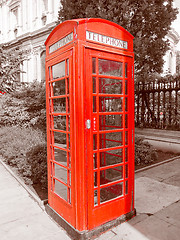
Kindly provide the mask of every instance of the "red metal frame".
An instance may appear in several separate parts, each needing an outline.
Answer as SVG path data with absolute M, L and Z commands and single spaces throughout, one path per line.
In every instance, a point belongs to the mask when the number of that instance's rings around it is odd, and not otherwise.
M 87 152 L 88 172 L 94 172 L 88 178 L 88 227 L 91 229 L 103 223 L 116 218 L 131 211 L 134 207 L 133 203 L 134 181 L 134 167 L 133 138 L 132 134 L 133 126 L 133 111 L 134 109 L 133 100 L 130 96 L 133 92 L 133 83 L 132 74 L 133 58 L 114 54 L 91 50 L 87 49 L 86 52 L 87 73 L 86 71 L 86 92 L 87 96 L 86 101 L 88 111 L 86 117 L 88 119 L 96 119 L 96 128 L 92 128 L 86 131 L 87 139 Z M 99 75 L 97 71 L 94 75 L 92 72 L 92 58 L 96 58 L 96 69 L 98 69 L 98 59 L 105 59 L 122 62 L 125 69 L 125 63 L 128 63 L 128 78 L 125 77 L 125 70 L 123 73 L 123 77 L 112 77 L 104 75 Z M 123 85 L 123 94 L 112 94 L 100 93 L 103 91 L 99 91 L 99 78 L 110 78 L 122 81 Z M 101 165 L 100 153 L 104 153 L 110 150 L 116 150 L 121 148 L 123 152 L 123 159 L 122 163 L 104 166 Z M 113 115 L 123 115 L 123 127 L 120 129 L 111 129 L 105 130 L 106 125 L 104 123 L 102 130 L 100 130 L 101 126 L 99 119 L 100 116 L 110 116 Z M 123 108 L 121 112 L 111 112 L 105 111 L 105 104 L 101 105 L 99 98 L 103 97 L 123 98 Z M 111 186 L 113 187 L 109 191 L 118 191 L 118 188 L 115 188 L 115 184 L 123 183 L 123 191 L 122 196 L 116 197 L 115 199 L 100 203 L 100 191 L 106 187 Z M 102 182 L 102 174 L 105 170 L 112 169 L 119 166 L 123 166 L 123 178 L 113 182 L 109 182 L 105 174 Z M 119 141 L 105 138 L 101 139 L 100 134 L 103 133 L 104 137 L 108 133 L 117 133 L 122 131 L 123 135 L 123 144 Z M 106 147 L 106 142 L 108 141 L 120 143 L 120 146 L 114 147 Z M 96 135 L 97 143 L 97 149 L 93 151 L 92 135 Z M 93 93 L 92 88 L 92 79 L 96 77 L 96 93 Z M 96 106 L 96 112 L 93 112 L 93 97 L 97 97 Z M 97 166 L 95 169 L 92 158 L 97 153 Z M 97 205 L 94 204 L 94 191 L 98 191 L 97 198 Z M 128 94 L 125 94 L 125 80 L 128 79 Z M 128 105 L 128 110 L 125 109 L 125 97 L 129 98 Z M 125 127 L 125 114 L 128 115 L 128 128 Z M 128 149 L 129 158 L 125 161 L 125 148 Z M 128 144 L 125 144 L 125 132 L 128 132 Z M 97 186 L 94 186 L 94 175 L 97 176 Z M 128 183 L 128 193 L 125 192 L 126 188 L 126 183 Z M 109 154 L 118 157 L 118 154 L 107 153 Z M 104 158 L 104 165 L 106 165 L 106 159 Z M 126 178 L 126 171 L 128 171 L 128 175 Z M 121 170 L 115 169 L 116 172 Z M 128 165 L 128 168 L 124 167 Z
M 46 83 L 47 115 L 47 142 L 48 164 L 48 201 L 50 206 L 75 228 L 81 231 L 94 228 L 104 223 L 114 219 L 133 210 L 134 208 L 134 102 L 133 69 L 134 56 L 133 51 L 133 38 L 128 32 L 118 25 L 108 21 L 100 19 L 80 19 L 76 20 L 67 21 L 57 26 L 51 33 L 46 42 Z M 90 31 L 96 33 L 115 39 L 120 39 L 127 42 L 127 49 L 123 49 L 116 47 L 86 39 L 86 31 Z M 122 66 L 122 76 L 114 76 L 111 74 L 99 72 L 99 59 L 107 60 L 109 65 L 107 67 L 106 61 L 102 66 L 111 70 L 117 70 L 118 66 Z M 54 44 L 57 45 L 57 49 L 50 53 L 48 48 Z M 63 68 L 65 72 L 64 76 L 57 76 L 56 70 L 61 71 Z M 109 157 L 116 159 L 120 159 L 120 162 L 109 163 Z M 113 107 L 118 107 L 114 102 L 118 102 L 122 106 L 117 110 L 113 112 Z M 87 120 L 91 120 L 91 129 L 86 127 Z M 122 92 L 118 93 L 113 89 L 118 85 Z M 120 178 L 112 180 L 113 173 Z M 64 125 L 62 130 L 59 126 L 62 120 Z M 117 134 L 122 135 L 117 139 L 112 137 Z M 105 193 L 112 198 L 110 200 L 106 199 Z M 66 136 L 63 138 L 57 137 L 57 134 Z M 67 38 L 73 34 L 73 39 Z M 67 196 L 63 195 L 67 189 Z M 97 88 L 94 93 L 93 87 Z M 113 121 L 118 123 L 112 125 Z M 69 73 L 66 72 L 69 66 Z M 60 89 L 63 85 L 64 82 L 64 88 Z M 56 119 L 60 118 L 59 123 Z M 61 184 L 58 190 L 58 184 Z M 95 67 L 96 71 L 92 72 Z M 110 88 L 109 92 L 105 92 Z M 60 140 L 60 144 L 56 143 Z M 60 190 L 60 194 L 56 193 Z

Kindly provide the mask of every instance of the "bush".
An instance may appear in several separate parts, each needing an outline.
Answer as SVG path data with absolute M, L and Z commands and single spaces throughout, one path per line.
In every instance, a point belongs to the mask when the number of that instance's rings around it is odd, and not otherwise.
M 0 143 L 1 147 L 0 149 L 0 153 L 9 165 L 17 167 L 19 172 L 25 180 L 25 181 L 30 182 L 29 179 L 31 178 L 32 172 L 31 166 L 28 163 L 26 158 L 26 154 L 33 148 L 38 144 L 45 144 L 45 136 L 42 132 L 42 131 L 30 128 L 23 128 L 16 126 L 12 127 L 1 127 L 0 130 Z
M 45 134 L 46 130 L 46 103 L 45 84 L 43 83 L 39 83 L 35 82 L 26 86 L 27 85 L 24 85 L 17 89 L 15 91 L 8 94 L 4 94 L 1 98 L 1 103 L 0 122 L 0 126 L 14 126 L 14 125 L 26 127 L 28 126 L 41 129 Z
M 46 144 L 39 144 L 34 147 L 31 148 L 29 152 L 27 152 L 26 157 L 26 159 L 28 164 L 31 168 L 31 179 L 34 185 L 35 184 L 42 183 L 42 188 L 47 189 L 47 157 Z
M 146 141 L 144 141 L 144 139 L 140 137 L 135 137 L 135 165 L 146 165 L 155 161 L 156 159 L 157 161 L 157 153 L 155 149 Z

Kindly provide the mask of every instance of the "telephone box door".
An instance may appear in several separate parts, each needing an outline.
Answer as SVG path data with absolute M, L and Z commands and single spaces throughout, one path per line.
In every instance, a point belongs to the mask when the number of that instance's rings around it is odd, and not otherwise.
M 109 221 L 129 212 L 134 209 L 133 193 L 134 189 L 134 160 L 133 143 L 134 139 L 133 135 L 134 123 L 133 76 L 133 57 L 132 57 L 86 49 L 86 61 L 85 65 L 86 73 L 86 119 L 85 117 L 86 125 L 87 167 L 88 185 L 88 228 L 91 229 L 105 222 Z
M 65 219 L 71 224 L 75 226 L 74 187 L 72 187 L 74 183 L 74 167 L 73 152 L 72 148 L 73 144 L 72 118 L 71 118 L 73 109 L 72 104 L 72 51 L 68 51 L 68 52 L 58 55 L 47 63 L 47 67 L 46 69 L 48 78 L 47 85 L 47 130 L 48 170 L 48 195 L 49 205 Z

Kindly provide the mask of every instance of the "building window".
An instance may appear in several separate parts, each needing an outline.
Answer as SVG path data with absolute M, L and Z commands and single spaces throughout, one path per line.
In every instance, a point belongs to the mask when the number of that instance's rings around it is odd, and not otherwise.
M 46 51 L 42 51 L 44 52 L 41 52 L 40 59 L 41 57 L 41 81 L 45 82 L 45 63 Z
M 20 0 L 13 0 L 9 3 L 9 7 L 11 18 L 11 22 L 10 22 L 12 29 L 14 31 L 15 37 L 17 34 L 18 30 L 18 26 L 19 22 L 18 21 L 19 17 L 18 15 L 20 3 Z
M 42 0 L 42 12 L 47 12 L 48 10 L 48 0 Z
M 171 74 L 172 72 L 172 68 L 173 62 L 172 64 L 173 56 L 172 52 L 170 52 L 169 57 L 169 70 Z

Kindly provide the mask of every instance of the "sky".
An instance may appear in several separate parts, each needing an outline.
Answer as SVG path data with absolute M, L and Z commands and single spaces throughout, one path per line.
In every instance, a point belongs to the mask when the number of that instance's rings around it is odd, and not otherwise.
M 176 20 L 173 22 L 171 26 L 175 29 L 175 30 L 180 36 L 180 0 L 174 0 L 174 4 L 176 8 L 177 7 L 179 9 L 179 13 Z M 178 50 L 180 50 L 180 41 L 177 46 Z

